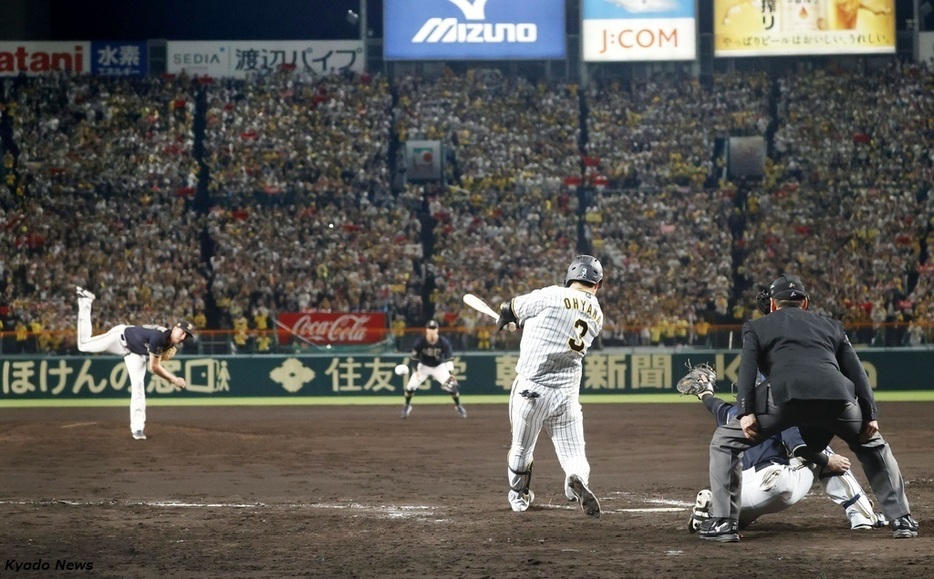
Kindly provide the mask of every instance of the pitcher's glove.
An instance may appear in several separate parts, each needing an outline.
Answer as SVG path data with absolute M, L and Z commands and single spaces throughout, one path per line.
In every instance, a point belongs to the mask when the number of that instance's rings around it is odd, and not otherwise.
M 164 362 L 171 360 L 177 352 L 177 348 L 174 346 L 170 346 L 163 350 L 161 357 L 161 361 Z
M 689 361 L 685 364 L 689 370 L 687 374 L 678 381 L 676 388 L 682 395 L 694 395 L 701 400 L 707 395 L 713 395 L 717 376 L 715 371 L 710 364 L 704 363 L 692 366 Z

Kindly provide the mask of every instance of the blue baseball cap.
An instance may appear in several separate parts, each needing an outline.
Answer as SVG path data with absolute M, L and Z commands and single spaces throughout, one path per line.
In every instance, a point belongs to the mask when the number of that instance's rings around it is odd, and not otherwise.
M 194 333 L 195 329 L 194 325 L 189 321 L 185 320 L 181 320 L 174 326 L 182 329 L 187 335 L 186 339 L 194 337 Z

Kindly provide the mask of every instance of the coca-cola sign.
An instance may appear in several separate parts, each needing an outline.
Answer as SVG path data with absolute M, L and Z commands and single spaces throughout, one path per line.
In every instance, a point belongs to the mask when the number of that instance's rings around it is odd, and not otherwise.
M 294 313 L 279 313 L 278 320 L 280 343 L 287 343 L 296 339 L 318 345 L 339 345 L 372 344 L 384 340 L 388 330 L 385 312 L 360 312 L 352 313 L 342 312 L 334 313 L 312 312 Z

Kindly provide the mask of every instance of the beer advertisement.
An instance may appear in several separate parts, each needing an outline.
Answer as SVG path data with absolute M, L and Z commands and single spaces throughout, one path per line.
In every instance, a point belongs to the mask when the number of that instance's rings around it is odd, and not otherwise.
M 721 57 L 845 54 L 894 53 L 896 49 L 895 0 L 714 0 L 714 56 Z

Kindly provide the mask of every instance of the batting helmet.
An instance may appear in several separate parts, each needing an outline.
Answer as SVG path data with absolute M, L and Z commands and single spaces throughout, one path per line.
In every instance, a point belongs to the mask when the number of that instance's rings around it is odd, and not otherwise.
M 599 284 L 604 277 L 603 266 L 595 257 L 588 255 L 579 255 L 572 260 L 567 270 L 565 285 L 568 286 L 574 281 L 580 281 L 592 284 Z

